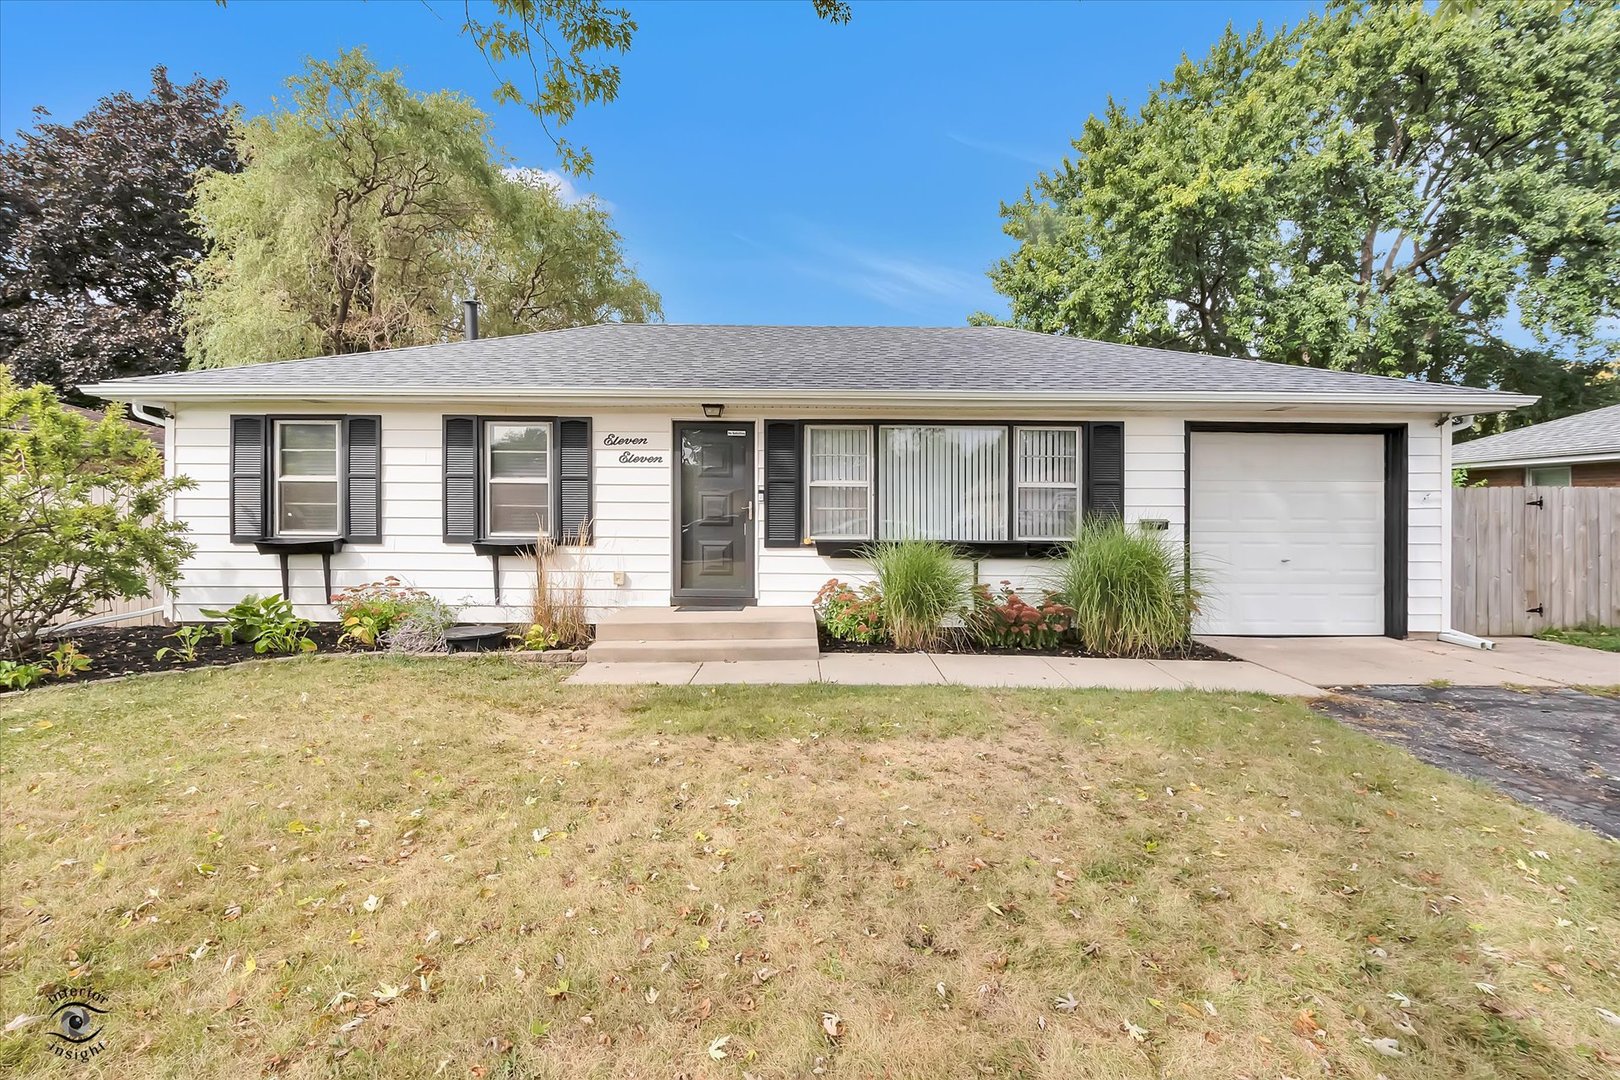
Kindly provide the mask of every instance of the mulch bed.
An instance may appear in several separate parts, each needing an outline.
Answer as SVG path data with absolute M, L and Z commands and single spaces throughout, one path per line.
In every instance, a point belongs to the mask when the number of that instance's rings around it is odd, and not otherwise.
M 1072 657 L 1087 658 L 1119 658 L 1110 654 L 1089 651 L 1077 643 L 1061 645 L 1050 649 L 988 647 L 965 634 L 948 634 L 939 647 L 930 651 L 935 653 L 989 655 Z M 1183 647 L 1154 654 L 1132 657 L 1137 659 L 1237 661 L 1237 658 L 1194 640 Z M 914 651 L 900 649 L 888 642 L 864 644 L 831 638 L 822 626 L 818 631 L 820 649 L 825 652 L 876 653 L 897 653 Z
M 172 653 L 159 660 L 155 655 L 159 649 L 180 644 L 172 637 L 175 627 L 159 625 L 122 627 L 92 627 L 72 632 L 59 639 L 48 639 L 39 651 L 41 657 L 55 647 L 59 640 L 75 642 L 81 652 L 91 659 L 91 667 L 64 680 L 46 676 L 35 687 L 96 681 L 134 674 L 223 666 L 287 654 L 255 652 L 251 642 L 222 646 L 212 634 L 197 645 L 197 661 L 191 663 L 175 662 Z M 332 624 L 317 624 L 307 632 L 322 653 L 337 650 L 341 629 Z

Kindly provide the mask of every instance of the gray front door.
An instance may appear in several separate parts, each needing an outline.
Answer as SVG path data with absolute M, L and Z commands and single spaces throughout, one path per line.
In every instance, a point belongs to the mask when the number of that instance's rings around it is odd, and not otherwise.
M 733 604 L 755 599 L 753 543 L 754 477 L 752 423 L 712 423 L 677 423 L 675 430 L 676 457 L 674 479 L 676 516 L 674 601 L 695 604 Z

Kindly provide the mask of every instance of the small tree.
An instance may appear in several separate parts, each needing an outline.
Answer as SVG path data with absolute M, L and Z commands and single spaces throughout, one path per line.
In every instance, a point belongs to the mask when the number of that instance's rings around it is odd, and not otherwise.
M 165 479 L 162 453 L 115 413 L 96 423 L 61 405 L 54 390 L 41 384 L 23 390 L 0 368 L 0 655 L 25 655 L 42 629 L 62 615 L 85 616 L 100 602 L 149 595 L 150 583 L 173 586 L 182 563 L 193 551 L 181 525 L 166 519 L 162 511 L 168 495 L 193 486 L 190 478 Z

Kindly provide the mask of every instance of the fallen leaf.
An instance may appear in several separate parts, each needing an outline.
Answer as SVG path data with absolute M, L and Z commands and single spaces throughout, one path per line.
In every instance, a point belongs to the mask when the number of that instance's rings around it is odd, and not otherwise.
M 1595 1010 L 1600 1018 L 1611 1025 L 1620 1026 L 1620 1014 L 1598 1006 Z
M 707 1051 L 709 1058 L 716 1060 L 724 1060 L 727 1056 L 725 1048 L 731 1039 L 731 1035 L 722 1035 L 713 1040 L 708 1046 Z
M 1360 1040 L 1371 1047 L 1381 1055 L 1389 1057 L 1404 1057 L 1405 1053 L 1399 1048 L 1398 1040 L 1391 1038 L 1369 1039 L 1364 1038 Z
M 826 1034 L 834 1040 L 842 1036 L 844 1028 L 844 1021 L 839 1014 L 832 1012 L 823 1012 L 822 1017 L 822 1026 Z

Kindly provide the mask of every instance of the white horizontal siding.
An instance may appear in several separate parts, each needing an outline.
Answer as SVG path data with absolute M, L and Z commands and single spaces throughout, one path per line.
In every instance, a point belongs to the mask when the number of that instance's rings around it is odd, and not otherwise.
M 502 608 L 493 607 L 490 562 L 465 546 L 442 543 L 442 409 L 430 405 L 390 406 L 333 404 L 323 410 L 304 403 L 255 403 L 251 408 L 183 407 L 175 418 L 170 468 L 197 481 L 197 488 L 174 497 L 174 511 L 188 526 L 196 549 L 173 599 L 175 617 L 195 620 L 201 607 L 225 606 L 249 593 L 280 592 L 277 559 L 229 541 L 228 418 L 234 412 L 382 414 L 383 541 L 377 545 L 351 545 L 331 559 L 335 590 L 392 575 L 464 607 L 464 618 L 515 622 L 525 619 L 535 576 L 530 560 L 502 559 Z M 672 415 L 667 411 L 606 411 L 593 413 L 594 543 L 584 556 L 583 582 L 593 614 L 626 605 L 666 605 L 670 602 L 672 514 L 670 484 L 672 465 L 620 464 L 623 447 L 603 447 L 605 433 L 648 439 L 637 451 L 673 457 Z M 1448 549 L 1449 433 L 1427 417 L 1409 424 L 1409 606 L 1411 631 L 1430 634 L 1444 627 L 1449 597 Z M 1185 539 L 1185 420 L 1254 420 L 1255 415 L 1158 415 L 1097 413 L 1071 419 L 1123 421 L 1125 434 L 1125 519 L 1167 521 L 1167 538 L 1178 544 Z M 757 594 L 760 605 L 805 604 L 833 576 L 856 583 L 869 579 L 871 569 L 861 560 L 823 558 L 810 549 L 761 548 L 756 547 Z M 1052 567 L 1042 560 L 994 559 L 978 564 L 979 579 L 993 587 L 1004 578 L 1031 595 L 1045 589 Z M 301 614 L 326 620 L 334 616 L 324 598 L 318 557 L 294 556 L 291 594 Z M 580 415 L 583 410 L 528 402 L 456 409 L 483 415 Z M 831 413 L 828 418 L 937 419 L 917 410 L 891 409 Z M 793 415 L 778 410 L 728 411 L 725 421 L 740 425 Z M 1288 421 L 1389 422 L 1390 417 L 1290 414 Z M 763 485 L 763 430 L 756 430 L 756 482 Z M 1025 417 L 979 414 L 951 418 L 1016 421 Z M 558 566 L 572 567 L 574 553 L 557 555 Z M 682 411 L 680 419 L 700 420 L 702 416 Z

